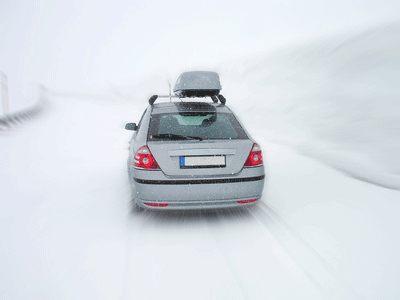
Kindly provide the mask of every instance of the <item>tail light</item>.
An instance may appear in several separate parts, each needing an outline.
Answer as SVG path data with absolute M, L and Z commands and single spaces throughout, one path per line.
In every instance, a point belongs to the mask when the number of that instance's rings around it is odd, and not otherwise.
M 160 169 L 160 168 L 147 146 L 142 146 L 136 153 L 134 157 L 133 162 L 134 167 L 136 167 L 146 169 Z
M 240 204 L 251 203 L 256 201 L 259 199 L 253 199 L 251 200 L 246 200 L 236 201 Z
M 251 167 L 263 164 L 263 161 L 261 147 L 256 143 L 254 143 L 251 151 L 244 165 L 246 167 Z
M 145 205 L 155 207 L 165 207 L 169 205 L 166 203 L 144 203 Z

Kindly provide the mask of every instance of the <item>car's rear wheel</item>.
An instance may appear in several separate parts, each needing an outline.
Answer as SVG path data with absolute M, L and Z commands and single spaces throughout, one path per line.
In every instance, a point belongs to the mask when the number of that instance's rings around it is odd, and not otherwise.
M 134 211 L 140 213 L 144 211 L 146 209 L 138 205 L 135 199 L 134 198 L 133 196 L 132 199 L 133 204 L 134 208 Z
M 139 206 L 136 201 L 134 196 L 135 194 L 134 190 L 134 186 L 131 174 L 130 175 L 129 163 L 130 165 L 130 160 L 128 157 L 128 166 L 127 171 L 128 169 L 128 175 L 130 187 L 131 193 L 131 201 L 133 208 L 134 211 L 139 213 L 144 211 L 145 210 L 144 208 Z

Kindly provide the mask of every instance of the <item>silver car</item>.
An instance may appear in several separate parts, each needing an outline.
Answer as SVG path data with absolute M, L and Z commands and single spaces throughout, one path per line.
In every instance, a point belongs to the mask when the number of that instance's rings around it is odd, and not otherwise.
M 128 164 L 128 171 L 132 194 L 132 198 L 138 209 L 148 208 L 161 210 L 219 208 L 236 207 L 255 204 L 261 197 L 264 185 L 264 179 L 265 175 L 262 155 L 260 146 L 250 137 L 232 112 L 225 104 L 225 100 L 215 88 L 209 93 L 203 89 L 197 89 L 188 93 L 191 97 L 202 96 L 209 96 L 213 101 L 189 101 L 154 103 L 158 96 L 153 96 L 138 125 L 134 123 L 127 123 L 126 129 L 135 131 L 130 141 Z M 176 97 L 186 100 L 185 96 L 181 94 Z

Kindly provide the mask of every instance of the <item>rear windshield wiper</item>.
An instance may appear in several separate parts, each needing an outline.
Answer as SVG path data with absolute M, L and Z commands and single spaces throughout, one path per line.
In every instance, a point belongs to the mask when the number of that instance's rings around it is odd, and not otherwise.
M 188 136 L 173 134 L 167 133 L 163 133 L 165 134 L 156 134 L 151 137 L 157 139 L 162 139 L 179 140 L 198 140 L 202 141 L 203 140 L 201 137 L 193 136 Z

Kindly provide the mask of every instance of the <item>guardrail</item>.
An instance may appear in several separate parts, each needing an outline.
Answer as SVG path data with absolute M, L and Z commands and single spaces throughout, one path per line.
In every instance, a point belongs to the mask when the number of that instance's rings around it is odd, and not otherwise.
M 31 108 L 27 109 L 11 114 L 6 115 L 0 118 L 0 130 L 4 130 L 8 129 L 36 116 L 43 110 L 44 104 L 44 100 L 40 100 L 41 103 L 38 104 Z
M 41 93 L 37 104 L 29 108 L 18 111 L 17 112 L 4 114 L 3 116 L 0 116 L 0 131 L 3 131 L 18 125 L 23 122 L 33 118 L 43 111 L 44 107 L 46 106 L 47 100 L 47 89 L 42 85 L 40 85 Z

